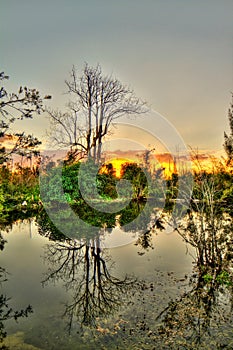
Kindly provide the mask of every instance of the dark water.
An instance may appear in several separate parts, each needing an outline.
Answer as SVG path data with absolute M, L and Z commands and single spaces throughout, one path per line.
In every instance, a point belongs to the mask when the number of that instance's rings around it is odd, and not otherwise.
M 193 288 L 190 284 L 190 277 L 193 273 L 195 252 L 183 242 L 176 232 L 167 233 L 163 231 L 152 235 L 153 248 L 143 251 L 133 242 L 116 248 L 96 250 L 76 244 L 67 254 L 66 247 L 62 242 L 51 241 L 40 235 L 36 223 L 32 220 L 15 223 L 11 229 L 1 233 L 7 242 L 0 256 L 1 264 L 7 271 L 7 281 L 2 283 L 2 293 L 7 295 L 10 299 L 8 303 L 14 309 L 23 309 L 30 304 L 34 312 L 26 318 L 19 318 L 17 322 L 8 319 L 4 324 L 7 333 L 6 344 L 11 349 L 42 349 L 47 350 L 62 349 L 174 349 L 217 348 L 215 343 L 216 335 L 221 330 L 218 342 L 223 348 L 232 349 L 232 319 L 230 315 L 228 321 L 218 326 L 213 333 L 207 336 L 209 329 L 203 330 L 204 334 L 200 337 L 201 341 L 192 344 L 193 338 L 188 337 L 186 332 L 193 332 L 197 329 L 185 320 L 187 310 L 192 310 L 193 305 L 188 305 Z M 158 317 L 167 308 L 172 302 L 181 300 L 175 312 L 185 314 L 180 319 L 185 321 L 178 333 L 172 326 L 169 334 L 165 334 L 168 330 L 163 328 L 164 317 Z M 226 312 L 228 298 L 224 291 L 218 295 L 222 312 Z M 195 320 L 196 314 L 191 318 Z M 208 339 L 213 341 L 213 345 Z

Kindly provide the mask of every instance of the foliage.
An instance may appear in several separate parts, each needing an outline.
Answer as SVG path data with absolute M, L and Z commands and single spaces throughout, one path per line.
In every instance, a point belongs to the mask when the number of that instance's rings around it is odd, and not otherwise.
M 230 105 L 230 107 L 228 111 L 228 117 L 230 129 L 230 133 L 228 136 L 226 132 L 224 134 L 224 148 L 227 155 L 227 163 L 228 165 L 232 163 L 233 159 L 233 93 L 232 96 L 232 101 Z
M 12 133 L 11 128 L 13 123 L 17 120 L 32 118 L 34 114 L 40 114 L 43 109 L 43 97 L 42 99 L 38 90 L 20 86 L 18 92 L 9 93 L 3 85 L 0 89 L 0 114 L 2 118 L 0 122 L 0 137 L 3 142 L 6 138 L 12 142 L 12 147 L 7 149 L 4 145 L 0 146 L 0 164 L 3 164 L 11 158 L 13 154 L 23 155 L 29 157 L 33 154 L 38 156 L 38 151 L 37 146 L 42 143 L 32 135 L 25 135 L 25 132 Z M 0 81 L 4 81 L 9 79 L 9 76 L 5 75 L 3 71 L 0 74 Z M 45 96 L 44 99 L 52 98 L 50 96 Z
M 63 202 L 65 197 L 68 203 L 74 204 L 80 202 L 82 199 L 82 194 L 80 190 L 80 182 L 81 180 L 82 190 L 87 198 L 92 198 L 96 189 L 102 199 L 113 199 L 117 198 L 116 185 L 117 178 L 113 174 L 109 173 L 96 173 L 96 167 L 93 162 L 93 167 L 89 166 L 88 171 L 85 171 L 85 176 L 80 180 L 79 177 L 79 172 L 81 163 L 77 162 L 70 165 L 64 164 L 66 165 L 53 166 L 47 169 L 41 177 L 41 186 L 45 189 L 43 197 L 52 203 L 54 201 L 58 201 Z M 64 196 L 60 193 L 58 189 L 58 183 L 60 183 L 60 177 L 62 177 L 62 188 L 64 192 Z
M 122 178 L 131 182 L 133 190 L 132 198 L 134 199 L 138 199 L 139 200 L 144 198 L 144 199 L 148 197 L 148 192 L 149 184 L 148 185 L 149 173 L 147 177 L 146 175 L 146 171 L 140 168 L 137 164 L 138 163 L 124 163 L 121 168 Z
M 178 192 L 179 177 L 177 173 L 172 173 L 171 178 L 167 179 L 166 184 L 167 184 L 166 195 L 166 201 L 173 200 L 177 198 Z
M 32 135 L 27 135 L 23 132 L 12 132 L 12 126 L 16 120 L 30 119 L 36 114 L 41 114 L 43 110 L 43 100 L 51 98 L 50 96 L 41 97 L 39 91 L 21 86 L 17 92 L 11 92 L 7 91 L 6 86 L 0 87 L 0 113 L 1 117 L 0 126 L 0 138 L 2 142 L 0 149 L 0 204 L 1 222 L 7 222 L 11 216 L 15 218 L 18 212 L 24 209 L 31 209 L 39 203 L 39 186 L 37 172 L 36 168 L 32 166 L 32 158 L 39 156 L 38 146 L 42 143 L 37 138 Z M 15 154 L 21 156 L 21 165 L 17 164 L 11 171 L 8 163 Z M 30 162 L 31 168 L 23 168 L 22 160 L 26 157 Z M 5 83 L 10 78 L 2 72 L 0 74 L 0 81 Z M 8 141 L 7 146 L 4 141 Z
M 11 216 L 15 217 L 16 213 L 25 210 L 30 210 L 34 209 L 38 206 L 39 200 L 39 187 L 38 176 L 36 172 L 32 171 L 28 168 L 23 168 L 19 167 L 17 172 L 12 172 L 5 166 L 0 166 L 0 205 L 1 221 L 7 221 Z
M 233 251 L 232 247 L 233 237 L 232 198 L 231 200 L 232 175 L 227 172 L 219 171 L 208 173 L 202 170 L 195 174 L 193 192 L 189 210 L 184 220 L 175 222 L 176 229 L 185 241 L 196 249 L 197 263 L 202 270 L 202 277 L 205 282 L 212 284 L 215 280 L 225 285 L 229 282 L 226 278 L 226 274 L 230 273 L 232 265 Z
M 34 207 L 37 212 L 36 220 L 39 233 L 56 242 L 48 245 L 46 257 L 50 264 L 49 271 L 43 283 L 62 280 L 67 290 L 73 290 L 73 299 L 66 306 L 65 314 L 70 331 L 74 319 L 78 320 L 82 327 L 98 327 L 98 318 L 104 318 L 121 306 L 120 295 L 123 299 L 133 285 L 133 281 L 127 277 L 121 279 L 112 275 L 110 271 L 111 261 L 100 246 L 100 233 L 109 230 L 119 224 L 124 232 L 137 232 L 137 240 L 135 244 L 140 247 L 139 256 L 154 248 L 151 240 L 157 229 L 164 230 L 164 219 L 156 199 L 164 198 L 166 215 L 173 211 L 180 187 L 180 182 L 185 181 L 187 174 L 179 176 L 175 173 L 167 180 L 165 190 L 161 173 L 150 173 L 149 159 L 150 151 L 146 152 L 143 159 L 145 168 L 140 167 L 135 163 L 126 163 L 122 165 L 122 182 L 117 178 L 112 165 L 108 164 L 103 171 L 95 172 L 101 153 L 101 139 L 107 134 L 109 126 L 114 119 L 125 113 L 141 112 L 142 105 L 119 81 L 103 76 L 100 67 L 92 68 L 86 65 L 79 82 L 73 68 L 71 79 L 67 84 L 70 94 L 78 97 L 78 105 L 70 104 L 73 115 L 52 111 L 48 112 L 57 127 L 53 138 L 64 137 L 63 141 L 71 147 L 68 162 L 56 166 L 55 162 L 48 163 L 40 177 L 40 187 L 37 169 L 24 168 L 19 165 L 13 173 L 6 164 L 0 166 L 0 204 L 1 224 L 10 223 L 24 213 L 31 214 Z M 189 208 L 185 217 L 180 221 L 174 216 L 174 226 L 185 242 L 196 249 L 195 271 L 188 289 L 178 298 L 169 302 L 167 306 L 156 319 L 155 329 L 150 330 L 143 321 L 137 323 L 138 329 L 144 333 L 145 346 L 150 347 L 159 344 L 164 348 L 197 349 L 207 343 L 212 331 L 224 321 L 228 322 L 230 318 L 221 302 L 222 295 L 232 307 L 233 272 L 233 190 L 232 173 L 227 171 L 221 164 L 216 165 L 210 174 L 199 166 L 199 171 L 194 173 L 194 185 Z M 18 94 L 10 94 L 2 87 L 0 99 L 0 112 L 3 118 L 0 137 L 16 137 L 16 144 L 10 151 L 0 147 L 0 163 L 4 163 L 15 153 L 30 158 L 36 151 L 35 147 L 40 144 L 38 140 L 20 133 L 10 135 L 10 128 L 16 119 L 31 118 L 34 113 L 40 113 L 42 109 L 42 100 L 37 91 L 20 87 Z M 12 318 L 27 317 L 32 310 L 30 306 L 24 310 L 15 311 L 10 308 L 7 297 L 0 295 L 0 341 L 6 336 L 3 321 Z M 231 134 L 225 136 L 224 147 L 228 157 L 227 164 L 230 169 L 233 158 L 233 117 L 231 104 L 229 115 Z M 88 169 L 80 180 L 82 163 L 74 161 L 79 152 L 93 156 Z M 123 209 L 118 210 L 117 202 L 130 198 Z M 0 234 L 0 249 L 2 251 L 6 242 Z M 85 124 L 77 124 L 80 110 Z M 71 126 L 72 134 L 62 134 L 67 126 Z M 113 212 L 106 212 L 110 200 Z M 215 345 L 225 347 L 224 342 L 216 341 Z M 4 269 L 0 269 L 0 276 L 4 279 Z M 1 72 L 0 80 L 8 78 Z M 81 219 L 74 222 L 72 215 Z M 40 207 L 41 198 L 45 208 Z M 91 231 L 86 223 L 92 225 Z

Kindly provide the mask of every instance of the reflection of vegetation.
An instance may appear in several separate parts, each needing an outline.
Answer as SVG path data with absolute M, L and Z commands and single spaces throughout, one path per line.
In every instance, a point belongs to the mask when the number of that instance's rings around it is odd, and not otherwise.
M 112 276 L 108 268 L 109 260 L 103 253 L 98 245 L 98 241 L 96 240 L 92 243 L 96 246 L 89 246 L 85 244 L 80 244 L 75 242 L 63 243 L 57 243 L 53 245 L 49 245 L 47 249 L 47 260 L 51 266 L 45 281 L 47 282 L 61 279 L 64 283 L 67 291 L 73 291 L 72 300 L 66 306 L 65 315 L 68 319 L 69 329 L 70 331 L 75 317 L 80 322 L 81 326 L 96 326 L 97 317 L 107 317 L 111 315 L 122 305 L 124 296 L 133 285 L 133 280 L 126 277 L 122 280 L 116 277 Z
M 193 200 L 189 213 L 185 221 L 184 221 L 177 226 L 177 230 L 187 243 L 191 244 L 196 250 L 198 263 L 206 273 L 209 273 L 214 276 L 219 274 L 223 268 L 228 267 L 232 260 L 233 254 L 233 250 L 232 246 L 233 240 L 233 220 L 229 213 L 223 206 L 221 199 L 221 183 L 215 175 L 202 173 L 199 174 L 195 184 L 194 192 L 196 193 L 197 200 Z
M 57 241 L 53 244 L 48 245 L 46 251 L 46 259 L 50 265 L 44 284 L 50 281 L 62 280 L 67 290 L 72 292 L 72 300 L 66 306 L 65 316 L 68 317 L 68 321 L 69 330 L 71 330 L 72 324 L 75 317 L 79 321 L 81 326 L 96 326 L 96 321 L 98 317 L 105 317 L 109 316 L 121 306 L 124 297 L 133 286 L 134 280 L 126 276 L 123 280 L 114 276 L 110 273 L 111 267 L 110 257 L 100 248 L 100 242 L 98 237 L 90 240 L 69 240 Z M 40 232 L 46 233 L 49 229 L 50 223 L 44 220 L 40 222 Z M 55 228 L 50 226 L 50 231 L 54 232 Z M 56 240 L 58 240 L 59 232 L 56 235 Z
M 118 221 L 121 227 L 122 231 L 127 232 L 133 232 L 137 233 L 138 238 L 135 244 L 141 248 L 140 255 L 144 255 L 145 251 L 151 248 L 153 249 L 152 238 L 154 233 L 158 230 L 164 230 L 164 220 L 161 214 L 162 213 L 153 206 L 155 205 L 154 201 L 150 201 L 146 202 L 142 201 L 131 201 L 130 205 L 122 211 L 119 217 Z
M 8 304 L 9 300 L 5 295 L 1 294 L 0 297 L 0 343 L 2 343 L 7 335 L 7 334 L 4 328 L 4 321 L 11 319 L 14 319 L 16 322 L 19 318 L 24 317 L 28 317 L 29 314 L 32 313 L 32 309 L 30 305 L 25 309 L 18 311 L 13 310 Z M 2 344 L 4 345 L 0 345 L 0 349 L 8 349 L 7 345 Z
M 4 248 L 4 246 L 7 241 L 2 237 L 1 232 L 0 234 L 0 250 L 2 251 Z
M 33 312 L 31 307 L 30 305 L 25 308 L 27 309 L 17 310 L 13 310 L 9 305 L 10 298 L 3 294 L 0 294 L 0 349 L 5 350 L 9 348 L 7 346 L 3 344 L 3 342 L 7 335 L 7 332 L 5 331 L 4 322 L 13 318 L 16 322 L 19 318 L 24 317 L 28 317 L 29 314 Z M 7 273 L 5 269 L 1 267 L 0 268 L 0 284 L 7 281 L 6 277 Z M 6 242 L 3 238 L 1 234 L 0 235 L 0 249 L 2 250 L 4 249 L 4 245 Z
M 168 348 L 177 344 L 183 349 L 219 349 L 223 348 L 232 349 L 232 329 L 233 325 L 231 324 L 232 318 L 233 295 L 232 290 L 232 276 L 223 271 L 216 277 L 204 275 L 202 270 L 199 266 L 197 276 L 195 279 L 194 285 L 189 291 L 184 293 L 181 297 L 176 300 L 171 301 L 165 309 L 160 314 L 157 319 L 162 320 L 162 325 L 159 327 L 158 332 Z
M 200 172 L 195 175 L 195 181 L 193 193 L 193 198 L 187 216 L 180 222 L 175 222 L 177 231 L 185 241 L 196 249 L 196 271 L 191 290 L 187 291 L 179 298 L 170 302 L 166 309 L 159 316 L 163 323 L 158 330 L 162 338 L 165 339 L 166 348 L 169 348 L 178 343 L 181 349 L 211 349 L 232 348 L 232 328 L 233 286 L 233 264 L 232 266 L 233 250 L 232 246 L 233 240 L 233 224 L 231 207 L 225 207 L 222 199 L 224 191 L 222 186 L 225 181 L 232 181 L 227 174 L 217 172 L 217 173 L 208 174 L 200 168 Z

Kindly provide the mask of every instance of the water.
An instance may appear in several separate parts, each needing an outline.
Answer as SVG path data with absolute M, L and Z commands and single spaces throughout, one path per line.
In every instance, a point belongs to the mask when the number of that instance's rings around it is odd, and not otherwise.
M 7 271 L 7 281 L 2 283 L 2 293 L 10 297 L 9 306 L 17 310 L 24 309 L 30 304 L 34 311 L 26 318 L 19 318 L 17 323 L 13 320 L 7 320 L 4 324 L 7 334 L 6 343 L 10 349 L 42 349 L 46 350 L 59 349 L 68 350 L 75 349 L 159 349 L 159 331 L 162 320 L 155 318 L 174 300 L 178 300 L 184 293 L 188 293 L 192 288 L 189 283 L 189 277 L 192 273 L 195 252 L 190 247 L 187 251 L 186 245 L 177 233 L 173 232 L 169 234 L 163 231 L 152 235 L 153 249 L 143 250 L 133 242 L 120 247 L 93 251 L 85 246 L 79 249 L 67 251 L 67 246 L 57 241 L 53 242 L 38 233 L 38 227 L 35 221 L 31 220 L 15 223 L 8 232 L 1 232 L 7 242 L 0 256 L 2 265 Z M 166 344 L 161 341 L 161 348 L 166 349 Z M 232 328 L 227 327 L 226 338 Z M 168 348 L 178 349 L 177 345 Z

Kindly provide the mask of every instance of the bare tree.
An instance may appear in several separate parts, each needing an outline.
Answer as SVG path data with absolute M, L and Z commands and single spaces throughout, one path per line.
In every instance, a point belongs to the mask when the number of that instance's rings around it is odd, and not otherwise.
M 85 143 L 86 135 L 86 131 L 81 128 L 81 122 L 78 114 L 78 110 L 71 106 L 71 102 L 69 105 L 69 112 L 62 113 L 62 112 L 58 110 L 54 110 L 46 109 L 50 119 L 50 130 L 48 134 L 51 140 L 53 146 L 58 146 L 61 148 L 69 148 L 68 156 L 72 158 L 77 158 L 82 159 L 87 153 L 87 149 Z
M 104 136 L 108 134 L 111 124 L 117 119 L 125 115 L 138 115 L 146 112 L 145 103 L 135 96 L 134 92 L 128 87 L 124 85 L 117 79 L 110 76 L 104 76 L 100 66 L 92 67 L 86 63 L 81 76 L 78 76 L 75 67 L 73 67 L 70 75 L 70 79 L 65 82 L 68 89 L 68 93 L 71 97 L 71 101 L 68 106 L 68 113 L 63 113 L 56 111 L 49 111 L 49 116 L 52 123 L 52 127 L 51 138 L 55 143 L 70 147 L 70 151 L 74 157 L 81 154 L 91 157 L 98 163 L 101 158 L 102 143 Z
M 223 145 L 226 152 L 228 158 L 227 161 L 227 165 L 229 165 L 232 163 L 233 157 L 233 92 L 232 94 L 232 99 L 229 110 L 228 111 L 228 117 L 230 129 L 230 135 L 227 135 L 225 132 L 224 135 L 224 145 Z

